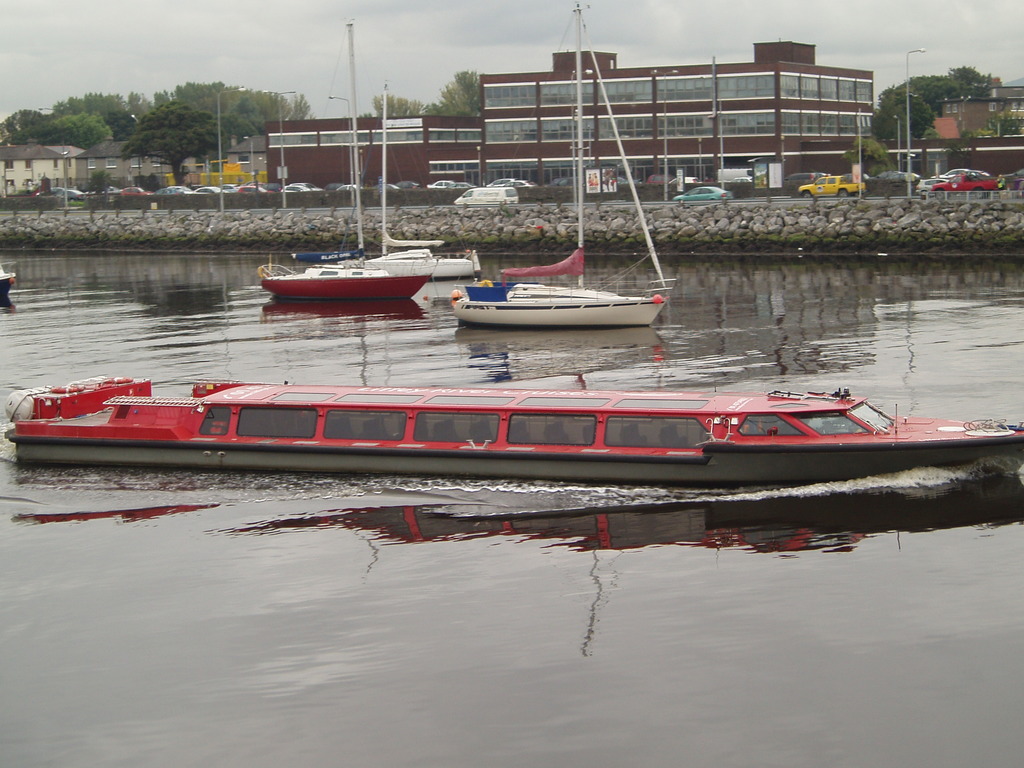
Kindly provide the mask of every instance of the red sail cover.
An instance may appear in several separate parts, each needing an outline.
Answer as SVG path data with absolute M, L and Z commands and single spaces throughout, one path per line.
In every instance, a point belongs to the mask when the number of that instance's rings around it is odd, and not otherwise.
M 580 246 L 568 258 L 555 264 L 530 267 L 502 269 L 503 276 L 512 277 L 571 275 L 578 276 L 584 274 L 584 249 Z

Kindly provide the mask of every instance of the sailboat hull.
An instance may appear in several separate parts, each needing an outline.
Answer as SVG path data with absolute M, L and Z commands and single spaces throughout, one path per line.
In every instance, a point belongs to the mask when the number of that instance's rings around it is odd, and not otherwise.
M 386 299 L 409 299 L 418 292 L 429 279 L 429 275 L 395 276 L 391 275 L 370 277 L 352 276 L 340 276 L 336 277 L 319 275 L 311 277 L 301 274 L 264 278 L 261 282 L 263 289 L 278 297 L 293 299 L 322 299 L 363 300 Z
M 612 299 L 588 298 L 583 296 L 554 299 L 549 296 L 535 299 L 526 298 L 503 301 L 475 301 L 462 299 L 453 303 L 453 311 L 460 324 L 481 326 L 534 328 L 555 327 L 562 328 L 635 327 L 651 325 L 666 305 L 659 298 L 616 297 Z

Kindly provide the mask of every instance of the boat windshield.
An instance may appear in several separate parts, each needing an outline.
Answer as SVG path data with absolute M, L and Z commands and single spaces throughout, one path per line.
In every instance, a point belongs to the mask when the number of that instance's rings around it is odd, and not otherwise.
M 893 424 L 893 419 L 866 401 L 851 409 L 851 413 L 859 419 L 869 425 L 877 431 L 884 432 L 889 430 Z
M 865 427 L 851 419 L 844 412 L 821 412 L 823 413 L 799 414 L 793 414 L 796 418 L 821 435 L 832 435 L 864 433 L 868 431 Z

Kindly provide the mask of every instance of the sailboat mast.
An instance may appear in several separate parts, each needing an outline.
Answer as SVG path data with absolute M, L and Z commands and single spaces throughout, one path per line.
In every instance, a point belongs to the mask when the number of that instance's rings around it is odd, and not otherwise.
M 583 208 L 585 191 L 583 165 L 583 129 L 582 66 L 582 11 L 578 2 L 574 11 L 576 18 L 576 56 L 575 61 L 576 81 L 575 85 L 576 89 L 576 164 L 575 171 L 577 222 L 577 246 L 581 249 L 584 245 L 584 225 Z
M 387 230 L 386 226 L 387 210 L 387 119 L 388 86 L 385 82 L 383 94 L 382 115 L 382 161 L 380 197 L 381 203 L 381 248 L 383 257 L 387 255 Z
M 347 29 L 349 47 L 350 103 L 350 116 L 351 138 L 354 150 L 353 154 L 354 198 L 356 214 L 357 240 L 358 249 L 363 253 L 364 247 L 364 241 L 362 217 L 361 188 L 362 180 L 356 116 L 357 112 L 355 66 L 353 23 L 349 21 Z
M 605 106 L 611 127 L 635 207 L 645 239 L 646 246 L 660 283 L 665 286 L 666 282 L 644 212 L 636 189 L 636 185 L 625 151 L 610 102 L 591 41 L 587 38 L 587 42 L 589 46 L 597 84 L 600 90 L 601 99 Z

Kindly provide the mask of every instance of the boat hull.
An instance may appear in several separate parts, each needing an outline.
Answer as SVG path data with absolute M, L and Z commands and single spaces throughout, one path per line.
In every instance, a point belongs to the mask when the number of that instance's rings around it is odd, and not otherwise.
M 429 280 L 429 275 L 421 275 L 366 277 L 307 277 L 300 275 L 262 278 L 261 283 L 262 288 L 275 296 L 290 299 L 334 299 L 357 300 L 388 299 L 408 299 L 415 295 Z
M 651 325 L 666 305 L 649 299 L 577 303 L 570 301 L 555 301 L 539 303 L 509 301 L 505 302 L 487 302 L 459 301 L 454 303 L 453 311 L 458 321 L 464 325 L 531 328 L 614 327 L 634 327 Z
M 366 260 L 365 265 L 383 269 L 392 275 L 400 276 L 415 275 L 427 273 L 432 280 L 444 280 L 466 278 L 472 278 L 475 274 L 476 270 L 472 260 L 460 258 L 420 258 L 378 257 Z
M 484 447 L 463 447 L 458 449 L 342 447 L 247 445 L 201 441 L 145 441 L 15 437 L 19 461 L 44 463 L 167 467 L 220 470 L 259 470 L 359 474 L 395 474 L 559 480 L 591 483 L 600 482 L 702 486 L 780 485 L 847 480 L 932 466 L 960 466 L 982 460 L 999 462 L 1001 470 L 1014 471 L 1024 463 L 1024 433 L 1012 439 L 1001 438 L 955 443 L 888 444 L 868 447 L 833 446 L 790 448 L 750 448 L 719 444 L 666 456 L 618 456 L 539 451 L 521 453 Z

